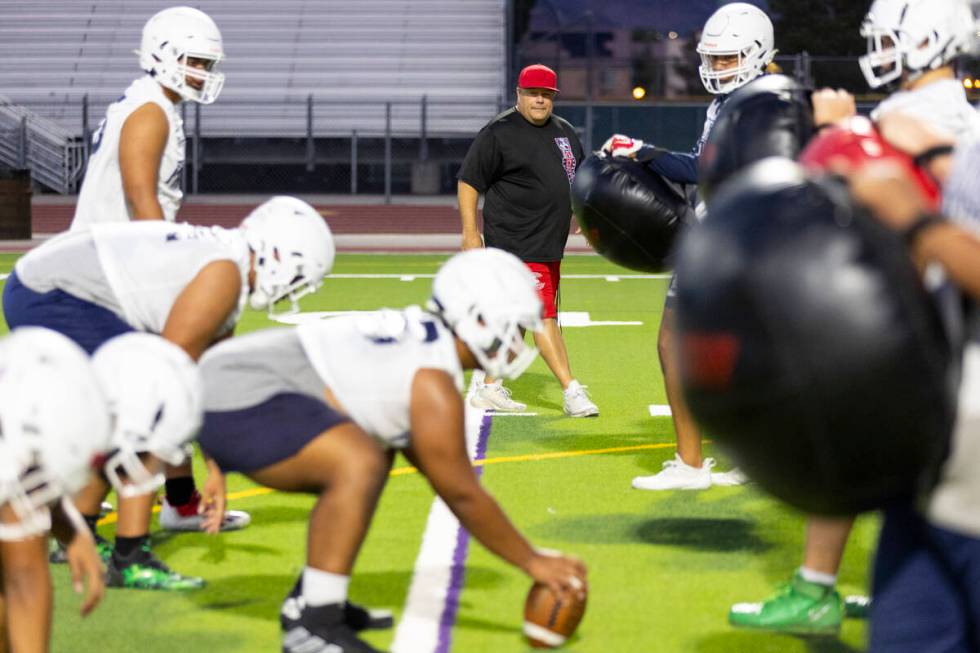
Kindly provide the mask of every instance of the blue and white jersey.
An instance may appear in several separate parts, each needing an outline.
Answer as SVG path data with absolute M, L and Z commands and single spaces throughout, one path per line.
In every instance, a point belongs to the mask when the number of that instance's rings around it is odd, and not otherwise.
M 721 108 L 727 99 L 729 95 L 718 95 L 709 106 L 701 136 L 690 153 L 674 152 L 665 152 L 647 164 L 651 169 L 670 181 L 683 184 L 697 184 L 699 180 L 698 160 L 714 126 Z
M 459 390 L 463 389 L 463 376 L 453 334 L 436 318 L 417 307 L 410 307 L 401 311 L 385 310 L 366 314 L 345 316 L 318 322 L 303 324 L 297 327 L 299 338 L 311 364 L 347 415 L 362 429 L 388 447 L 405 448 L 410 444 L 410 404 L 412 383 L 418 371 L 424 369 L 444 370 L 453 378 Z
M 211 262 L 225 259 L 235 263 L 241 274 L 242 287 L 238 305 L 221 328 L 219 335 L 231 331 L 238 319 L 247 298 L 250 263 L 248 245 L 240 231 L 154 221 L 98 224 L 83 230 L 67 232 L 44 243 L 20 259 L 15 267 L 18 278 L 29 289 L 42 293 L 57 289 L 110 310 L 136 330 L 160 334 L 177 298 L 200 271 Z
M 108 107 L 105 118 L 93 135 L 93 149 L 79 195 L 75 215 L 70 228 L 74 230 L 99 223 L 128 221 L 138 216 L 131 215 L 123 187 L 119 158 L 119 147 L 123 126 L 131 114 L 146 104 L 155 104 L 163 110 L 169 125 L 168 136 L 159 166 L 157 186 L 157 198 L 167 221 L 174 221 L 181 204 L 183 194 L 180 187 L 180 179 L 185 159 L 185 137 L 182 121 L 173 102 L 168 99 L 157 81 L 148 75 L 134 81 L 127 89 L 124 96 Z

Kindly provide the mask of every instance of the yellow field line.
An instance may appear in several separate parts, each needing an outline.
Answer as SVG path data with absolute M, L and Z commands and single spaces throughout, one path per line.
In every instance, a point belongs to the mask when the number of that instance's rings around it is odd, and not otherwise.
M 676 444 L 670 443 L 648 444 L 616 447 L 588 450 L 578 450 L 510 456 L 505 456 L 474 461 L 474 466 L 482 466 L 507 463 L 528 462 L 617 453 L 621 453 L 668 448 L 673 448 Z M 260 487 L 236 492 L 228 493 L 227 497 L 228 501 L 244 499 L 274 493 L 272 489 Z M 394 477 L 417 473 L 418 469 L 409 466 L 392 469 L 389 476 Z M 114 524 L 117 520 L 116 512 L 110 512 L 98 524 Z M 153 512 L 159 512 L 160 506 L 154 506 Z

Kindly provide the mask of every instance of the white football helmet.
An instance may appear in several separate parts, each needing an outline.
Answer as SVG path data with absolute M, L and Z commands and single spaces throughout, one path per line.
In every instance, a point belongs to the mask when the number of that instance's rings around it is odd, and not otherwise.
M 712 94 L 729 94 L 763 73 L 776 54 L 772 22 L 765 12 L 751 4 L 736 2 L 722 6 L 706 21 L 697 49 L 701 59 L 699 71 L 705 89 Z M 736 57 L 736 65 L 720 70 L 714 70 L 713 57 Z
M 915 79 L 930 70 L 944 66 L 972 49 L 975 32 L 975 24 L 970 5 L 966 0 L 875 0 L 861 25 L 861 35 L 867 39 L 868 54 L 859 59 L 861 69 L 870 87 L 875 88 L 904 79 Z
M 74 495 L 88 483 L 93 466 L 109 447 L 110 420 L 106 402 L 88 357 L 75 343 L 58 333 L 38 327 L 25 327 L 16 330 L 0 341 L 0 505 L 8 504 L 17 521 L 0 521 L 0 540 L 21 539 L 41 534 L 51 528 L 49 505 L 60 497 Z
M 222 36 L 213 20 L 200 10 L 184 6 L 179 6 L 162 10 L 150 18 L 143 29 L 140 51 L 136 51 L 140 58 L 140 66 L 163 86 L 176 92 L 184 99 L 206 104 L 214 103 L 220 93 L 224 83 L 224 74 L 216 70 L 224 56 Z M 188 59 L 198 59 L 204 66 L 198 67 L 188 63 Z M 195 85 L 189 84 L 187 78 L 194 80 Z M 196 87 L 198 81 L 201 88 Z
M 291 307 L 282 315 L 299 311 L 298 300 L 308 294 L 315 292 L 331 269 L 335 258 L 335 247 L 331 232 L 325 220 L 312 206 L 294 197 L 277 196 L 260 205 L 243 220 L 240 227 L 254 256 L 255 284 L 250 293 L 250 305 L 257 310 L 267 309 L 273 316 L 274 305 L 281 300 L 290 299 Z
M 98 349 L 93 357 L 93 365 L 105 393 L 114 422 L 112 434 L 112 450 L 103 467 L 106 475 L 120 496 L 130 497 L 153 492 L 165 482 L 161 470 L 150 471 L 138 455 L 147 453 L 170 465 L 180 465 L 185 459 L 184 447 L 197 434 L 203 419 L 203 386 L 197 366 L 181 348 L 156 335 L 145 333 L 130 333 L 113 338 Z
M 542 303 L 536 289 L 537 279 L 515 255 L 493 248 L 467 250 L 455 255 L 442 266 L 436 275 L 427 308 L 442 319 L 458 338 L 466 344 L 489 377 L 516 379 L 530 365 L 537 353 L 535 348 L 526 344 L 521 328 L 539 332 L 543 327 L 541 318 Z

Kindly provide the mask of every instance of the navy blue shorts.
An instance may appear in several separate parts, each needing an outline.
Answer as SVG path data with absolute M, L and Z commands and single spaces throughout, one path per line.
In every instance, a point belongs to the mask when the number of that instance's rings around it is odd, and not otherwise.
M 65 335 L 91 354 L 102 344 L 116 336 L 135 330 L 111 311 L 94 303 L 83 300 L 61 290 L 54 290 L 44 293 L 36 292 L 22 284 L 14 271 L 6 281 L 3 293 L 3 313 L 9 329 L 25 326 L 45 327 Z
M 980 651 L 980 540 L 962 535 L 931 525 L 910 507 L 886 511 L 875 564 L 871 609 L 870 652 L 877 653 L 966 653 Z
M 214 459 L 224 472 L 248 472 L 261 469 L 292 457 L 318 436 L 335 426 L 348 422 L 349 418 L 335 411 L 322 400 L 301 393 L 281 393 L 259 404 L 239 410 L 206 412 L 203 425 L 197 439 L 205 453 Z

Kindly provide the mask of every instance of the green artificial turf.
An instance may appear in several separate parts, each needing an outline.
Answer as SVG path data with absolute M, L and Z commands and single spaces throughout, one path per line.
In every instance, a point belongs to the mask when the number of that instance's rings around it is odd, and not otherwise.
M 846 620 L 839 640 L 734 631 L 725 620 L 731 603 L 762 599 L 791 576 L 802 556 L 803 519 L 750 486 L 694 492 L 639 492 L 629 488 L 632 476 L 654 473 L 674 453 L 671 419 L 649 417 L 649 404 L 667 404 L 655 348 L 667 279 L 571 279 L 567 275 L 592 274 L 613 276 L 633 274 L 594 256 L 572 256 L 563 263 L 562 311 L 587 311 L 592 321 L 640 321 L 640 326 L 602 326 L 564 329 L 573 370 L 602 410 L 598 419 L 574 420 L 562 416 L 560 388 L 540 359 L 509 388 L 537 417 L 494 417 L 482 479 L 516 524 L 536 544 L 577 554 L 590 565 L 590 598 L 585 620 L 566 650 L 602 653 L 664 652 L 743 653 L 808 651 L 822 653 L 863 650 L 864 622 Z M 234 475 L 229 479 L 230 507 L 252 512 L 252 527 L 219 536 L 154 534 L 155 551 L 177 571 L 205 576 L 210 584 L 202 591 L 182 595 L 111 589 L 95 614 L 81 621 L 64 568 L 55 568 L 56 604 L 53 650 L 69 652 L 249 653 L 279 650 L 278 608 L 303 565 L 309 497 L 269 493 Z M 418 473 L 391 477 L 353 577 L 352 599 L 401 612 L 433 494 Z M 452 649 L 464 653 L 527 651 L 519 632 L 528 579 L 472 542 Z M 328 278 L 320 292 L 302 302 L 305 311 L 361 310 L 423 302 L 429 292 L 430 278 L 445 256 L 339 255 L 336 274 L 394 274 L 397 278 Z M 840 585 L 844 592 L 864 592 L 878 521 L 872 517 L 859 519 L 841 568 Z M 248 311 L 239 326 L 239 334 L 274 325 L 262 314 Z M 366 639 L 382 649 L 391 643 L 392 632 L 367 634 Z M 0 272 L 9 271 L 16 255 L 0 255 Z M 100 529 L 111 537 L 111 522 Z M 706 454 L 718 454 L 709 442 Z

